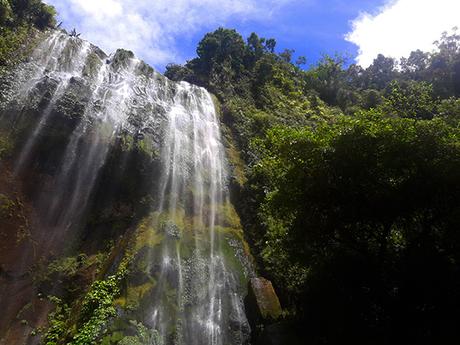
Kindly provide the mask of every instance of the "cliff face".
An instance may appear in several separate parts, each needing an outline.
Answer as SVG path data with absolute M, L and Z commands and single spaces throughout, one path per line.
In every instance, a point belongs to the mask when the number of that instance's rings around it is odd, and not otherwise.
M 248 341 L 250 329 L 244 312 L 243 301 L 248 280 L 253 274 L 249 250 L 243 238 L 240 222 L 228 195 L 228 163 L 220 134 L 219 119 L 212 99 L 206 90 L 184 82 L 172 82 L 126 51 L 120 50 L 109 56 L 89 43 L 58 30 L 42 34 L 28 60 L 1 75 L 0 118 L 0 227 L 2 239 L 0 254 L 0 306 L 5 312 L 0 319 L 0 344 L 90 344 L 243 344 Z

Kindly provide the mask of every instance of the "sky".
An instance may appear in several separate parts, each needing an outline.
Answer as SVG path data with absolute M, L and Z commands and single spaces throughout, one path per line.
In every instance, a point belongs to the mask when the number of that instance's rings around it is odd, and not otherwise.
M 421 49 L 429 52 L 434 49 L 433 42 L 438 39 L 443 31 L 451 31 L 454 26 L 460 27 L 460 0 L 43 0 L 55 7 L 63 27 L 69 30 L 74 28 L 85 38 L 110 53 L 119 48 L 128 49 L 162 72 L 167 63 L 182 63 L 194 57 L 197 44 L 205 34 L 220 27 L 234 28 L 246 38 L 250 33 L 255 32 L 261 37 L 276 38 L 278 52 L 287 48 L 295 50 L 295 56 L 306 56 L 308 66 L 317 63 L 324 54 L 341 54 L 349 57 L 349 63 L 357 63 L 366 68 L 379 53 L 396 58 L 409 55 L 412 50 Z

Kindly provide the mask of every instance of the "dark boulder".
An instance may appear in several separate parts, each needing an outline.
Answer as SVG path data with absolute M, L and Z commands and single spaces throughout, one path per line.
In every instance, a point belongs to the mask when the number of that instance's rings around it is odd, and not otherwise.
M 258 324 L 268 324 L 278 319 L 281 315 L 282 311 L 280 303 L 271 282 L 262 277 L 251 278 L 249 282 L 248 295 L 246 301 L 246 307 L 248 311 L 249 317 L 255 325 Z

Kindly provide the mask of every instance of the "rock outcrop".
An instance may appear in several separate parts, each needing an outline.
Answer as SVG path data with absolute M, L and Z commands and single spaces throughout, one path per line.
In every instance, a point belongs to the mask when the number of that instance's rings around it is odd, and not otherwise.
M 246 309 L 247 308 L 254 325 L 261 324 L 268 324 L 278 319 L 281 315 L 282 311 L 280 303 L 271 282 L 263 277 L 257 277 L 250 279 L 248 293 Z

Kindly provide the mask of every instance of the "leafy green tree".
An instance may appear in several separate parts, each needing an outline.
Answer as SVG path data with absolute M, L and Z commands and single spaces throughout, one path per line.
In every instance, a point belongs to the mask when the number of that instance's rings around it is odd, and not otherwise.
M 278 287 L 282 287 L 284 298 L 293 304 L 318 338 L 329 343 L 346 342 L 384 344 L 431 343 L 436 340 L 449 344 L 456 339 L 455 310 L 460 300 L 459 288 L 460 237 L 456 226 L 460 212 L 460 188 L 457 182 L 460 166 L 459 131 L 440 120 L 423 120 L 415 122 L 409 119 L 386 117 L 375 111 L 354 117 L 339 117 L 335 123 L 297 129 L 280 127 L 268 131 L 266 139 L 254 141 L 260 159 L 254 168 L 250 179 L 260 203 L 258 219 L 266 230 L 258 243 L 265 267 Z
M 453 97 L 440 101 L 438 108 L 438 112 L 437 116 L 442 118 L 451 125 L 455 127 L 459 127 L 460 123 L 460 99 Z
M 306 57 L 304 56 L 299 56 L 296 60 L 295 64 L 299 67 L 305 65 L 306 65 L 307 61 Z
M 380 93 L 376 90 L 372 89 L 367 89 L 362 91 L 363 100 L 362 105 L 364 109 L 368 110 L 372 108 L 376 108 L 381 102 L 382 101 L 382 97 Z
M 375 89 L 380 90 L 384 89 L 388 84 L 391 81 L 397 76 L 396 65 L 394 58 L 388 58 L 381 54 L 379 54 L 373 62 L 365 71 L 363 77 L 365 81 L 366 88 L 371 88 Z
M 171 63 L 166 65 L 166 67 L 164 75 L 170 79 L 175 81 L 179 81 L 183 80 L 191 82 L 193 82 L 193 73 L 188 67 L 176 64 Z
M 44 3 L 40 0 L 11 0 L 10 3 L 13 11 L 18 21 L 33 24 L 41 29 L 55 25 L 55 20 L 56 12 L 53 6 L 48 5 Z
M 35 27 L 41 30 L 55 25 L 55 17 L 56 13 L 53 7 L 45 4 L 39 0 L 0 0 L 0 66 L 5 66 L 20 61 L 21 51 L 30 33 L 31 28 Z
M 248 38 L 247 41 L 248 49 L 252 52 L 257 56 L 261 56 L 263 53 L 264 48 L 263 44 L 266 40 L 264 38 L 260 38 L 257 34 L 253 32 Z
M 273 54 L 276 46 L 276 40 L 272 38 L 265 40 L 265 49 L 269 52 Z
M 197 49 L 197 57 L 191 60 L 185 65 L 186 69 L 181 72 L 185 73 L 183 77 L 190 81 L 205 87 L 220 97 L 235 95 L 235 94 L 246 95 L 249 91 L 247 86 L 248 80 L 245 65 L 247 53 L 247 47 L 242 37 L 234 30 L 220 28 L 213 32 L 206 34 L 203 39 L 199 42 Z M 179 71 L 176 65 L 174 72 Z M 176 77 L 180 78 L 180 74 L 176 74 Z M 171 73 L 168 75 L 172 75 L 172 70 L 170 65 Z M 187 72 L 192 71 L 192 73 Z
M 383 101 L 382 108 L 385 113 L 402 117 L 415 118 L 429 119 L 433 117 L 437 108 L 437 102 L 433 97 L 433 89 L 431 85 L 425 82 L 417 82 L 413 81 L 403 84 L 393 81 L 389 86 L 389 92 Z
M 220 28 L 214 32 L 206 34 L 204 38 L 199 43 L 197 49 L 197 54 L 200 61 L 200 66 L 204 72 L 208 72 L 218 64 L 227 63 L 227 61 L 234 70 L 240 70 L 242 65 L 245 51 L 245 44 L 242 37 L 234 30 Z
M 343 67 L 345 60 L 342 56 L 338 56 L 333 57 L 325 55 L 317 65 L 317 66 L 310 70 L 306 74 L 307 82 L 310 87 L 316 90 L 324 101 L 332 105 L 339 105 L 338 96 L 339 90 L 345 87 L 345 72 Z
M 292 57 L 293 53 L 294 55 L 295 50 L 291 49 L 285 49 L 284 51 L 279 54 L 279 56 L 283 61 L 287 63 L 291 63 Z
M 409 73 L 415 75 L 420 73 L 426 70 L 429 65 L 429 61 L 430 57 L 429 54 L 420 50 L 415 51 L 411 52 L 409 58 L 402 58 L 400 64 L 403 73 Z
M 49 27 L 53 27 L 57 24 L 55 18 L 57 13 L 54 7 L 43 3 L 41 1 L 37 1 L 36 3 L 33 15 L 33 21 L 36 26 L 40 29 L 44 29 Z
M 433 86 L 434 93 L 441 98 L 447 98 L 451 96 L 460 97 L 460 36 L 457 32 L 457 28 L 453 28 L 452 33 L 444 32 L 441 37 L 440 40 L 435 42 L 438 50 L 430 54 L 428 60 L 426 68 L 411 74 L 407 77 L 414 79 L 424 80 L 430 82 Z

